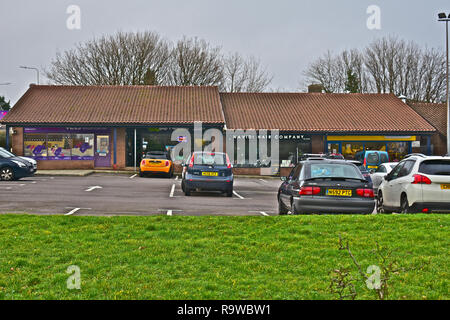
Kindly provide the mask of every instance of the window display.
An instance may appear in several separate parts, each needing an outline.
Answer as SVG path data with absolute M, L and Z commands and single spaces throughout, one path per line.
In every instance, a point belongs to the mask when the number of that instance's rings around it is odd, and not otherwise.
M 73 137 L 73 142 L 72 155 L 71 160 L 94 160 L 94 134 L 74 134 Z
M 24 155 L 27 157 L 31 157 L 37 160 L 43 160 L 47 159 L 47 145 L 46 134 L 24 134 Z
M 47 136 L 48 154 L 48 160 L 71 160 L 71 156 L 72 140 L 71 136 L 66 134 L 50 134 Z

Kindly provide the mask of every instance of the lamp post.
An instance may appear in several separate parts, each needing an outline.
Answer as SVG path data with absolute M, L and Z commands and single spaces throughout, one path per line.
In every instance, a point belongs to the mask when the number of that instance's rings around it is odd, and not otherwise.
M 446 84 L 447 82 L 446 89 L 447 113 L 447 154 L 450 154 L 450 117 L 449 84 L 449 41 L 448 26 L 450 19 L 450 15 L 449 13 L 448 17 L 446 13 L 439 13 L 438 16 L 438 21 L 447 23 L 446 24 Z
M 39 69 L 34 67 L 23 66 L 19 66 L 19 68 L 31 70 L 35 70 L 37 73 L 37 83 L 39 86 Z

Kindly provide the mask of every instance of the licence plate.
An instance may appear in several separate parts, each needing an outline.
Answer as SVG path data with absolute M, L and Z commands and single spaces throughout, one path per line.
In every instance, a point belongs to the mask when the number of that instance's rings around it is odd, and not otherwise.
M 450 190 L 450 184 L 441 184 L 441 189 L 444 190 Z
M 334 189 L 328 189 L 327 191 L 327 195 L 330 196 L 342 196 L 351 197 L 352 195 L 352 190 Z
M 218 176 L 218 172 L 202 172 L 202 176 Z

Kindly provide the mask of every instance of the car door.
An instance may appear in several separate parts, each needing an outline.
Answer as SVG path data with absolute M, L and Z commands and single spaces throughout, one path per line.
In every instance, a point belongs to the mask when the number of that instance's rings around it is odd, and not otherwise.
M 404 162 L 400 162 L 386 177 L 386 182 L 384 183 L 383 192 L 383 201 L 385 206 L 388 207 L 393 207 L 394 198 L 393 196 L 395 181 L 397 178 L 401 169 L 403 168 Z
M 280 198 L 283 203 L 285 207 L 289 208 L 291 204 L 291 198 L 293 189 L 293 185 L 298 184 L 298 179 L 302 166 L 303 165 L 299 164 L 297 166 L 293 168 L 293 169 L 287 178 L 287 179 L 282 185 L 280 194 Z
M 391 181 L 391 196 L 392 198 L 390 207 L 391 206 L 396 208 L 400 208 L 401 196 L 402 192 L 406 191 L 406 184 L 411 183 L 411 179 L 408 178 L 408 176 L 411 172 L 411 171 L 415 164 L 415 160 L 406 160 L 403 165 L 400 169 L 396 178 Z

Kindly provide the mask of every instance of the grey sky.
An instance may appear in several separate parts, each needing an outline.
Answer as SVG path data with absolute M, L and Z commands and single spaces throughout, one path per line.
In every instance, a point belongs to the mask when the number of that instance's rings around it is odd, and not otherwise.
M 449 0 L 313 0 L 309 1 L 291 0 L 131 0 L 38 0 L 0 0 L 0 83 L 11 82 L 9 86 L 0 86 L 0 94 L 15 103 L 31 84 L 37 81 L 35 71 L 19 69 L 19 65 L 35 66 L 41 69 L 47 67 L 56 53 L 72 47 L 75 43 L 118 31 L 154 30 L 171 40 L 177 40 L 184 35 L 201 37 L 213 44 L 221 46 L 224 52 L 238 51 L 244 55 L 256 55 L 274 76 L 272 88 L 287 91 L 295 91 L 299 89 L 303 71 L 311 61 L 328 50 L 337 51 L 347 48 L 362 47 L 375 38 L 387 35 L 394 35 L 432 47 L 444 48 L 445 34 L 443 23 L 437 22 L 437 12 L 450 12 Z M 73 4 L 81 7 L 81 30 L 70 30 L 66 28 L 67 7 Z M 378 5 L 381 9 L 381 30 L 369 30 L 366 26 L 367 15 L 366 10 L 369 5 Z M 41 84 L 48 81 L 41 72 Z

